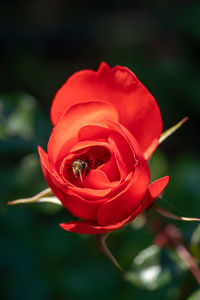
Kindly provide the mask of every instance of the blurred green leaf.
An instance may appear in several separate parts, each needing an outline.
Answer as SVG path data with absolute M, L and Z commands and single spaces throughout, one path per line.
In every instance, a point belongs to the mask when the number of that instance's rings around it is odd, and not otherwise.
M 174 250 L 165 250 L 161 248 L 156 245 L 151 245 L 145 249 L 140 252 L 134 259 L 131 267 L 129 271 L 125 274 L 124 278 L 138 288 L 145 289 L 150 291 L 154 291 L 161 288 L 165 287 L 166 285 L 170 285 L 175 278 L 178 278 L 183 271 L 187 269 L 183 262 L 178 256 Z
M 142 214 L 140 215 L 134 219 L 134 221 L 130 223 L 130 226 L 134 228 L 135 230 L 139 230 L 143 227 L 144 227 L 147 221 L 146 216 L 145 214 Z
M 24 96 L 23 96 L 15 110 L 9 117 L 6 122 L 7 135 L 15 135 L 19 136 L 24 139 L 30 139 L 32 138 L 34 134 L 33 127 L 34 116 L 36 105 L 34 98 L 28 95 Z
M 194 231 L 191 237 L 190 245 L 190 249 L 192 253 L 196 258 L 200 259 L 200 225 L 198 225 Z
M 33 138 L 34 133 L 33 129 L 34 113 L 35 115 L 36 106 L 36 102 L 34 98 L 32 96 L 23 94 L 19 94 L 18 97 L 19 97 L 17 103 L 16 101 L 16 106 L 13 107 L 12 102 L 7 100 L 7 96 L 4 95 L 0 96 L 0 100 L 1 126 L 4 130 L 4 136 L 18 136 L 24 139 L 29 139 Z M 12 109 L 10 113 L 7 112 L 10 111 L 10 110 L 12 106 Z M 15 97 L 13 100 L 14 101 Z
M 190 297 L 185 300 L 199 300 L 200 298 L 200 289 L 198 289 L 198 290 L 193 293 L 193 294 L 189 296 Z
M 125 279 L 133 284 L 138 287 L 143 288 L 150 290 L 155 290 L 170 282 L 171 278 L 170 270 L 162 267 L 161 260 L 161 250 L 157 245 L 152 245 L 139 253 L 135 258 L 132 265 L 131 270 L 125 274 Z
M 25 151 L 25 153 L 30 153 L 35 151 L 38 144 L 43 146 L 45 141 L 47 142 L 49 137 L 50 131 L 50 122 L 47 117 L 42 113 L 37 104 L 36 99 L 32 96 L 28 94 L 21 92 L 10 94 L 0 94 L 0 138 L 1 142 L 0 147 L 0 152 L 4 153 L 8 153 L 13 152 L 16 154 L 23 155 Z
M 164 198 L 165 199 L 174 206 L 176 210 L 175 213 L 180 215 L 184 215 L 186 217 L 200 217 L 199 210 L 200 212 L 200 200 L 199 202 L 200 196 L 199 182 L 200 174 L 200 161 L 192 157 L 185 157 L 184 155 L 179 157 L 179 159 L 174 163 L 174 167 L 170 174 L 170 181 L 165 191 Z
M 153 181 L 168 174 L 169 166 L 168 160 L 167 159 L 163 152 L 159 149 L 156 150 L 156 151 L 150 159 L 149 164 L 150 171 L 151 177 L 151 181 Z

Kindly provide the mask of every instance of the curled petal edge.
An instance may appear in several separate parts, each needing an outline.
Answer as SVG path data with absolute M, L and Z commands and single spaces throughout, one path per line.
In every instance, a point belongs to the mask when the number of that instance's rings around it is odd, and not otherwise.
M 153 202 L 163 191 L 167 185 L 169 181 L 169 176 L 165 176 L 163 177 L 158 179 L 149 185 L 147 191 L 146 196 L 142 204 L 143 206 L 142 210 L 144 211 L 144 210 L 150 206 Z
M 162 120 L 159 107 L 155 99 L 135 75 L 128 68 L 120 66 L 115 66 L 114 68 L 110 68 L 107 64 L 103 62 L 97 71 L 89 70 L 84 70 L 76 73 L 70 77 L 58 91 L 55 96 L 51 108 L 51 119 L 54 126 L 57 124 L 64 111 L 69 107 L 77 102 L 77 99 L 82 102 L 87 101 L 90 99 L 102 99 L 115 105 L 120 115 L 120 122 L 133 133 L 141 146 L 144 152 L 147 151 L 147 159 L 149 158 L 156 148 L 162 131 Z M 133 109 L 130 110 L 130 105 Z
M 60 224 L 61 228 L 62 228 L 65 230 L 76 233 L 85 234 L 102 234 L 107 233 L 111 231 L 115 230 L 123 226 L 126 222 L 127 221 L 123 221 L 119 223 L 113 225 L 107 226 L 101 226 L 95 223 L 96 222 L 82 221 L 71 221 L 73 222 L 69 222 Z
M 114 224 L 113 225 L 101 226 L 94 222 L 84 221 L 73 221 L 65 223 L 60 224 L 61 228 L 68 231 L 76 233 L 85 234 L 104 234 L 118 229 L 130 222 L 134 219 L 140 214 L 149 206 L 150 206 L 155 199 L 156 198 L 160 195 L 168 183 L 169 179 L 169 175 L 159 179 L 149 185 L 146 196 L 145 200 L 142 202 L 132 214 L 122 221 Z

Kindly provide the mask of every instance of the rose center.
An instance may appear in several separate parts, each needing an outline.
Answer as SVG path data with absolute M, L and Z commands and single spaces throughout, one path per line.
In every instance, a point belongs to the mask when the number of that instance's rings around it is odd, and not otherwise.
M 82 160 L 78 158 L 79 159 L 74 160 L 72 164 L 72 170 L 76 178 L 77 178 L 79 175 L 81 180 L 83 183 L 83 175 L 82 177 L 83 173 L 86 177 L 88 170 L 89 172 L 90 167 L 89 162 L 88 162 L 84 160 Z
M 66 175 L 69 181 L 73 182 L 75 184 L 76 180 L 80 179 L 83 182 L 84 179 L 90 171 L 91 170 L 99 168 L 102 165 L 108 162 L 109 161 L 111 156 L 109 151 L 106 147 L 100 146 L 91 146 L 86 153 L 85 153 L 74 158 L 73 159 L 70 164 L 70 168 L 68 168 Z

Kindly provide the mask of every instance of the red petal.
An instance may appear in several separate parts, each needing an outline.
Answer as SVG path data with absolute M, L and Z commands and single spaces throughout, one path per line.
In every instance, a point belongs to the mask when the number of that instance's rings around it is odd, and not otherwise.
M 139 215 L 141 210 L 142 205 L 140 205 L 132 214 L 122 221 L 111 225 L 105 226 L 98 225 L 97 223 L 88 221 L 74 221 L 60 224 L 61 227 L 65 230 L 77 233 L 84 234 L 101 234 L 112 231 L 116 230 L 122 227 Z
M 105 189 L 110 189 L 113 185 L 108 179 L 108 178 L 104 172 L 98 169 L 93 169 L 92 171 L 91 169 L 87 175 L 83 180 L 83 182 L 80 182 L 80 186 L 82 186 L 82 188 L 86 188 L 98 190 L 96 189 L 102 189 L 102 191 L 105 191 Z M 79 179 L 80 181 L 80 178 Z
M 51 165 L 48 158 L 48 155 L 39 145 L 38 149 L 38 153 L 39 151 L 41 165 L 43 173 L 47 183 L 52 190 L 55 195 L 62 201 L 63 197 L 63 195 L 61 191 L 58 186 L 64 184 L 64 183 L 61 178 L 57 175 L 55 170 L 54 169 Z
M 89 201 L 84 199 L 80 196 L 76 195 L 69 187 L 65 194 L 62 189 L 66 188 L 65 184 L 62 182 L 60 182 L 61 180 L 56 174 L 51 165 L 48 159 L 48 155 L 41 147 L 37 147 L 40 155 L 41 164 L 45 179 L 46 179 L 47 183 L 52 190 L 55 195 L 56 196 L 60 199 L 63 205 L 73 214 L 78 217 L 89 220 L 96 220 L 99 207 L 102 201 L 101 200 L 97 201 Z M 84 190 L 86 189 L 81 189 Z
M 97 218 L 97 216 L 98 210 L 102 202 L 106 200 L 90 201 L 85 199 L 78 195 L 74 193 L 70 190 L 68 190 L 66 194 L 64 192 L 62 199 L 59 198 L 64 206 L 66 207 L 68 211 L 69 211 L 75 216 L 82 219 L 95 221 Z
M 147 190 L 147 193 L 145 198 L 143 202 L 143 206 L 142 210 L 144 210 L 151 205 L 154 200 L 161 194 L 167 185 L 169 181 L 169 176 L 165 176 L 157 180 L 150 184 Z
M 48 151 L 49 159 L 55 164 L 57 160 L 61 160 L 68 152 L 71 147 L 78 142 L 77 136 L 78 132 L 82 126 L 86 123 L 93 122 L 93 121 L 98 122 L 104 121 L 105 117 L 114 120 L 118 120 L 118 114 L 115 108 L 112 104 L 104 102 L 98 101 L 89 101 L 91 102 L 80 103 L 76 103 L 66 110 L 56 127 L 53 129 L 48 145 Z
M 115 105 L 119 113 L 121 123 L 131 131 L 138 141 L 142 148 L 146 153 L 145 157 L 148 158 L 158 145 L 158 140 L 162 131 L 162 121 L 159 108 L 154 98 L 132 72 L 126 67 L 117 66 L 112 69 L 106 64 L 102 63 L 97 72 L 90 70 L 86 70 L 76 73 L 70 77 L 57 93 L 52 104 L 51 111 L 52 124 L 56 125 L 59 119 L 65 110 L 67 108 L 78 101 L 98 100 L 110 101 Z
M 108 163 L 111 169 L 112 174 L 114 169 L 110 163 L 110 159 L 113 164 L 115 167 L 112 157 L 113 156 L 112 151 L 108 143 L 104 142 L 92 141 L 81 141 L 73 146 L 70 150 L 71 154 L 68 155 L 62 162 L 60 166 L 60 170 L 59 174 L 62 176 L 63 180 L 67 180 L 68 185 L 69 181 L 73 184 L 79 187 L 83 188 L 96 189 L 94 190 L 101 189 L 105 189 L 113 187 L 114 185 L 109 179 L 105 171 Z M 108 156 L 108 162 L 99 166 L 95 169 L 92 169 L 90 164 L 89 168 L 90 172 L 85 176 L 83 181 L 81 181 L 80 177 L 76 178 L 73 173 L 71 168 L 69 168 L 70 162 L 77 158 L 77 152 L 78 156 L 85 153 L 89 150 L 92 154 L 92 148 L 96 156 L 100 158 L 102 154 L 104 149 L 106 149 L 108 155 L 110 152 L 110 158 Z M 99 153 L 99 149 L 101 149 L 100 153 Z M 90 155 L 88 156 L 92 159 Z
M 104 122 L 104 124 L 90 123 L 91 124 L 84 125 L 79 131 L 79 138 L 82 142 L 79 143 L 84 143 L 85 139 L 90 141 L 89 144 L 92 141 L 97 144 L 101 142 L 97 142 L 101 140 L 102 140 L 107 143 L 107 147 L 109 148 L 111 156 L 110 160 L 105 164 L 101 166 L 100 165 L 100 169 L 104 171 L 111 182 L 120 180 L 120 175 L 118 166 L 116 160 L 115 154 L 111 146 L 110 148 L 110 143 L 108 143 L 108 138 L 109 136 L 112 132 Z
M 127 176 L 129 172 L 133 171 L 138 159 L 135 156 L 135 152 L 143 161 L 144 159 L 143 154 L 141 148 L 136 140 L 128 130 L 118 123 L 110 120 L 106 119 L 104 123 L 104 127 L 100 124 L 91 123 L 82 127 L 79 132 L 79 139 L 82 140 L 86 139 L 93 140 L 98 140 L 101 136 L 105 139 L 107 139 L 111 149 L 113 149 L 112 154 L 115 157 L 112 157 L 113 162 L 113 166 L 110 165 L 110 173 L 112 172 L 116 180 L 120 180 L 119 176 L 124 180 Z M 119 174 L 118 171 L 121 173 Z
M 108 226 L 101 226 L 95 223 L 96 222 L 78 221 L 70 222 L 69 222 L 61 224 L 60 225 L 63 229 L 69 231 L 82 234 L 101 234 L 115 230 L 121 227 L 125 224 L 125 221 L 120 222 L 116 224 Z
M 101 205 L 98 212 L 98 223 L 102 225 L 108 225 L 114 223 L 119 222 L 126 218 L 137 209 L 145 195 L 149 182 L 149 170 L 145 160 L 139 160 L 138 164 L 135 168 L 133 179 L 129 183 L 125 189 L 115 197 L 111 199 Z
M 120 222 L 111 225 L 105 226 L 101 226 L 97 224 L 94 222 L 83 221 L 71 222 L 60 224 L 61 227 L 66 230 L 69 231 L 82 234 L 102 234 L 111 231 L 116 230 L 128 223 L 132 221 L 134 219 L 146 209 L 151 203 L 151 202 L 161 194 L 163 190 L 166 186 L 169 180 L 169 176 L 165 176 L 165 177 L 159 179 L 152 183 L 148 188 L 148 198 L 147 196 L 143 203 L 138 206 L 133 213 L 132 213 L 126 218 Z

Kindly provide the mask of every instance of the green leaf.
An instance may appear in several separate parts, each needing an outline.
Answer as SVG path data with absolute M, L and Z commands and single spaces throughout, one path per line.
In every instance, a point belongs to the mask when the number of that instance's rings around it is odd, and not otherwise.
M 32 96 L 28 95 L 24 95 L 20 97 L 19 98 L 16 108 L 11 112 L 7 118 L 3 118 L 3 114 L 6 109 L 4 104 L 3 103 L 3 98 L 1 101 L 1 106 L 3 125 L 4 123 L 5 134 L 8 136 L 18 136 L 26 140 L 28 140 L 32 138 L 34 134 L 33 125 L 35 111 L 36 103 L 35 99 Z
M 157 245 L 152 245 L 139 253 L 135 258 L 132 264 L 131 270 L 126 273 L 124 277 L 128 281 L 139 288 L 143 288 L 149 290 L 155 290 L 161 287 L 170 282 L 172 276 L 169 268 L 164 267 L 161 262 L 161 257 L 162 251 Z
M 198 258 L 199 260 L 200 258 L 200 225 L 198 225 L 194 231 L 192 235 L 190 245 L 190 249 L 194 257 Z
M 191 294 L 193 295 L 188 296 L 190 297 L 185 300 L 199 300 L 200 298 L 200 289 L 199 289 L 193 293 Z
M 151 182 L 152 182 L 157 179 L 166 175 L 169 171 L 169 164 L 167 159 L 163 152 L 159 149 L 157 149 L 155 153 L 152 156 L 149 161 L 149 165 L 151 177 Z
M 38 144 L 42 146 L 47 144 L 51 126 L 47 116 L 43 113 L 38 105 L 36 100 L 33 96 L 23 92 L 16 92 L 18 93 L 4 94 L 0 94 L 0 137 L 1 143 L 0 148 L 0 152 L 4 154 L 11 153 L 17 154 L 23 156 L 24 154 L 33 152 Z

